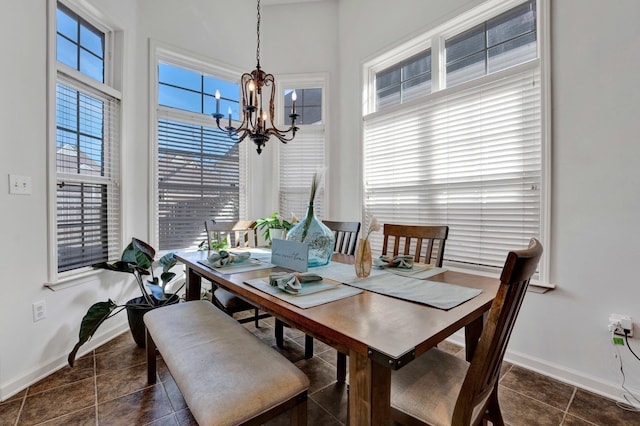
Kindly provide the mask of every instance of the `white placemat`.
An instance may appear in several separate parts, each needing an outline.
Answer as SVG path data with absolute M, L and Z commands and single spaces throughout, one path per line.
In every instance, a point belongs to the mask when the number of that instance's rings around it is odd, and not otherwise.
M 300 293 L 296 295 L 290 294 L 277 287 L 270 286 L 268 282 L 268 278 L 259 278 L 245 281 L 243 281 L 247 284 L 303 309 L 320 305 L 362 293 L 361 289 L 356 288 L 340 284 L 335 284 L 323 281 L 307 283 L 302 283 L 302 289 Z
M 424 304 L 445 310 L 450 309 L 471 299 L 481 294 L 482 290 L 451 284 L 425 280 L 421 280 L 413 278 L 388 274 L 370 276 L 367 278 L 350 282 L 348 285 L 377 293 L 394 297 L 401 299 Z
M 446 268 L 438 267 L 431 267 L 430 265 L 422 264 L 414 264 L 414 269 L 396 268 L 382 268 L 386 272 L 391 273 L 402 276 L 410 277 L 418 279 L 425 279 L 429 278 L 446 271 Z

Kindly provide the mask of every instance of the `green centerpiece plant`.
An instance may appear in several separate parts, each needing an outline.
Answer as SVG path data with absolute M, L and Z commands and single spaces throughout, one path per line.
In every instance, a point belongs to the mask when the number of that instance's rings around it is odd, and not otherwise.
M 167 293 L 167 285 L 173 280 L 176 274 L 170 270 L 178 263 L 174 253 L 165 254 L 156 263 L 155 258 L 155 249 L 145 242 L 133 237 L 131 242 L 124 250 L 119 261 L 112 263 L 103 262 L 93 265 L 93 268 L 132 274 L 142 296 L 130 300 L 124 305 L 118 305 L 111 299 L 93 304 L 82 319 L 79 334 L 79 339 L 68 356 L 68 363 L 72 368 L 79 348 L 90 339 L 105 321 L 126 309 L 132 334 L 138 346 L 144 347 L 145 331 L 141 316 L 149 310 L 179 302 L 178 293 L 184 284 L 172 293 Z M 162 271 L 159 277 L 155 275 L 154 267 L 161 267 Z
M 292 218 L 290 222 L 285 219 L 277 211 L 273 213 L 269 217 L 257 219 L 255 223 L 255 230 L 264 230 L 264 237 L 266 241 L 271 242 L 272 237 L 271 232 L 272 229 L 290 231 L 298 221 L 295 215 L 292 214 Z

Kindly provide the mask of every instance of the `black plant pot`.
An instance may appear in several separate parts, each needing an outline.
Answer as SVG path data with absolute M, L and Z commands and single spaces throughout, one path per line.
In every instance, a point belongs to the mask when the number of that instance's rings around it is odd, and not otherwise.
M 149 306 L 142 296 L 129 300 L 126 304 L 127 315 L 130 328 L 133 337 L 138 347 L 145 348 L 146 335 L 146 331 L 143 319 L 144 314 L 148 311 L 168 305 L 179 303 L 179 296 L 174 294 L 170 297 L 168 301 L 161 305 L 157 306 Z

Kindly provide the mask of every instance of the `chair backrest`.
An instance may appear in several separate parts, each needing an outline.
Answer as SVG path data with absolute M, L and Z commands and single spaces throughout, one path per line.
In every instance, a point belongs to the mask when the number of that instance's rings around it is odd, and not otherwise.
M 383 255 L 387 254 L 391 248 L 389 244 L 391 236 L 393 240 L 392 256 L 413 254 L 415 262 L 420 262 L 423 258 L 425 263 L 429 263 L 438 267 L 442 267 L 445 244 L 448 235 L 449 227 L 445 225 L 435 226 L 423 226 L 390 224 L 384 224 L 383 231 L 384 236 L 382 250 Z M 415 252 L 411 253 L 412 244 Z M 404 240 L 404 244 L 400 243 Z
M 334 232 L 335 240 L 334 251 L 343 254 L 354 255 L 361 226 L 361 222 L 347 222 L 329 221 L 323 220 L 323 223 Z
M 500 287 L 494 300 L 467 373 L 462 385 L 453 414 L 453 424 L 474 424 L 474 417 L 482 416 L 488 400 L 497 383 L 504 354 L 515 322 L 532 275 L 534 274 L 543 251 L 542 244 L 533 237 L 527 249 L 509 252 L 502 271 Z
M 255 246 L 255 232 L 248 232 L 252 229 L 255 222 L 250 220 L 244 220 L 232 222 L 217 222 L 213 220 L 205 220 L 205 228 L 208 240 L 208 246 L 210 249 L 212 239 L 216 239 L 220 243 L 225 237 L 231 248 L 232 247 L 245 247 L 246 245 Z M 249 244 L 249 238 L 254 238 L 253 244 Z

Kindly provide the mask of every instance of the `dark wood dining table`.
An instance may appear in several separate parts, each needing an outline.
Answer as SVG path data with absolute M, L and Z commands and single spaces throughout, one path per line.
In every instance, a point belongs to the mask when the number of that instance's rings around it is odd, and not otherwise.
M 335 348 L 349 357 L 349 425 L 390 425 L 390 391 L 392 370 L 399 369 L 464 327 L 466 356 L 470 360 L 482 330 L 484 314 L 489 310 L 499 285 L 499 279 L 448 270 L 432 277 L 428 280 L 482 289 L 482 294 L 449 310 L 444 310 L 367 291 L 353 296 L 305 309 L 296 306 L 245 283 L 246 280 L 265 277 L 272 271 L 284 269 L 278 267 L 233 274 L 224 274 L 198 262 L 207 258 L 207 251 L 177 253 L 176 258 L 186 266 L 186 300 L 195 300 L 201 298 L 201 279 L 206 279 L 223 288 L 307 334 Z M 335 254 L 331 262 L 353 263 L 352 256 Z

